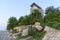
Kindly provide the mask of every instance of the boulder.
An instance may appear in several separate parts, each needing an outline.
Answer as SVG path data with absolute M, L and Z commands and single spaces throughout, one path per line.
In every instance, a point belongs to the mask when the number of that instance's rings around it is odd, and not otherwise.
M 44 31 L 49 32 L 53 32 L 60 31 L 53 28 L 46 26 L 45 25 Z
M 35 22 L 34 28 L 39 31 L 43 29 L 40 25 L 40 23 L 39 22 Z
M 46 33 L 46 34 L 43 38 L 42 40 L 60 40 L 60 31 L 58 32 L 52 32 Z
M 13 28 L 15 29 L 19 32 L 22 32 L 22 30 L 27 29 L 29 29 L 29 26 L 22 26 L 24 25 Z
M 22 29 L 22 35 L 20 36 L 27 36 L 28 34 L 28 29 L 24 29 L 23 31 Z
M 42 40 L 60 40 L 60 31 L 50 27 L 46 26 L 45 25 L 44 31 L 46 31 L 46 33 Z
M 35 26 L 38 26 L 36 25 L 40 26 L 40 23 L 39 22 L 35 22 Z
M 34 28 L 39 31 L 43 30 L 42 29 L 42 27 L 40 26 L 35 26 Z

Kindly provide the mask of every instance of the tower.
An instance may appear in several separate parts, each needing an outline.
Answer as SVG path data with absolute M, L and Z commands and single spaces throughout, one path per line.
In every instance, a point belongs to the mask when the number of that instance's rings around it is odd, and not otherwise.
M 36 9 L 40 12 L 42 13 L 43 12 L 42 8 L 35 3 L 32 3 L 30 7 L 31 7 L 30 12 L 31 12 L 35 9 Z

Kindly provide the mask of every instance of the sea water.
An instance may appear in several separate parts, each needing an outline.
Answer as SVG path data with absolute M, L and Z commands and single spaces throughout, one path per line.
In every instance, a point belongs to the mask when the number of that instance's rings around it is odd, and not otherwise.
M 0 31 L 0 40 L 12 40 L 9 33 L 6 31 Z

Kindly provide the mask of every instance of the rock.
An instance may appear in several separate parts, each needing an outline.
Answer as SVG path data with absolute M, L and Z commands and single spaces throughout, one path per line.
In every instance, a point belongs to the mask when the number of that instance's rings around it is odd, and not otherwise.
M 35 22 L 35 26 L 38 26 L 36 25 L 40 26 L 40 23 L 39 22 Z
M 40 25 L 40 23 L 39 22 L 35 22 L 34 28 L 39 31 L 43 29 Z
M 60 31 L 58 32 L 52 32 L 46 33 L 46 34 L 42 40 L 60 40 Z
M 33 37 L 31 36 L 27 38 L 25 39 L 27 40 L 33 40 Z
M 21 33 L 21 37 L 22 36 L 28 35 L 28 32 L 29 26 L 21 26 L 13 28 L 15 29 L 19 32 L 17 33 Z
M 49 32 L 53 32 L 60 31 L 47 26 L 45 26 L 44 31 Z
M 23 31 L 22 29 L 22 35 L 20 36 L 27 36 L 28 34 L 28 29 L 24 29 Z
M 22 30 L 27 29 L 29 29 L 29 26 L 20 26 L 13 28 L 15 29 L 19 32 L 22 32 Z
M 60 31 L 47 26 L 45 26 L 44 31 L 46 31 L 46 33 L 43 39 L 41 40 L 60 40 Z
M 35 29 L 39 31 L 43 29 L 42 28 L 41 26 L 35 26 Z

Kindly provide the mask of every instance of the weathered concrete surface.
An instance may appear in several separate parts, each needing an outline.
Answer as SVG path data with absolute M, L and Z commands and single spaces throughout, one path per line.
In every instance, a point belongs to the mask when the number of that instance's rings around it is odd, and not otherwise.
M 0 31 L 0 40 L 12 40 L 9 33 L 6 31 Z

